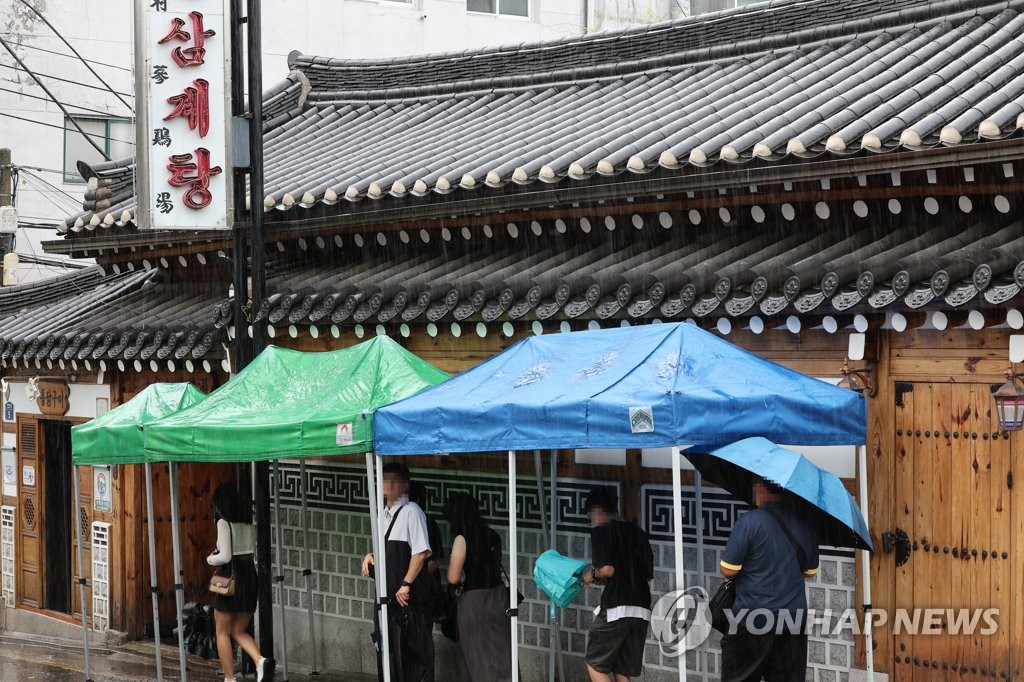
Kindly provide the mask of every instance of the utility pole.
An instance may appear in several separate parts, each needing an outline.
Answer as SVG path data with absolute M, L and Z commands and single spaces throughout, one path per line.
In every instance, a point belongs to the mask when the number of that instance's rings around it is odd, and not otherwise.
M 5 279 L 13 279 L 17 269 L 16 257 L 13 253 L 13 244 L 17 226 L 16 216 L 5 216 L 13 225 L 7 225 L 5 220 L 3 225 L 0 225 L 0 267 L 0 283 L 5 283 Z M 0 151 L 0 208 L 13 206 L 13 179 L 11 150 L 3 147 Z M 7 271 L 9 267 L 13 269 L 10 276 Z
M 265 255 L 263 217 L 264 178 L 263 174 L 261 16 L 259 0 L 231 0 L 232 25 L 232 113 L 236 124 L 247 125 L 248 167 L 237 166 L 233 187 L 236 211 L 236 226 L 246 209 L 245 174 L 249 178 L 248 208 L 249 226 L 233 229 L 233 261 L 232 275 L 234 288 L 235 372 L 240 371 L 267 346 L 264 331 L 259 325 L 252 325 L 252 339 L 248 335 L 249 323 L 264 295 L 265 283 Z M 257 530 L 257 570 L 259 578 L 259 647 L 264 656 L 272 656 L 274 651 L 270 517 L 269 466 L 267 462 L 256 462 L 251 482 L 245 467 L 239 466 L 239 480 L 251 483 L 254 493 L 255 519 Z M 247 51 L 243 53 L 243 24 Z M 245 83 L 248 87 L 248 101 L 245 96 Z M 235 135 L 236 143 L 242 141 Z

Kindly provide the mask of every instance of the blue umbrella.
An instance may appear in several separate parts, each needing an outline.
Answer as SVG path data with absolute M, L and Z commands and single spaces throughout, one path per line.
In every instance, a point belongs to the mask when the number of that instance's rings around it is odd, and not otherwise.
M 840 547 L 851 547 L 874 551 L 867 525 L 854 499 L 837 476 L 816 466 L 802 455 L 782 447 L 764 438 L 752 437 L 703 453 L 688 452 L 684 453 L 705 478 L 746 502 L 753 504 L 752 484 L 761 479 L 774 483 L 790 493 L 793 506 L 813 525 L 820 543 Z

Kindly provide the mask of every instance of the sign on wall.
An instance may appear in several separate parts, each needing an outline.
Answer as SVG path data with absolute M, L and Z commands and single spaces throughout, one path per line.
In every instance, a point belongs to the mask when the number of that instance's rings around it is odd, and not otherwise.
M 17 496 L 16 458 L 14 450 L 6 448 L 2 450 L 3 495 L 8 496 Z
M 38 391 L 36 402 L 41 414 L 55 416 L 65 416 L 70 408 L 70 388 L 65 380 L 55 379 L 40 379 L 37 385 Z
M 109 467 L 105 466 L 94 466 L 93 502 L 94 510 L 100 512 L 110 512 L 112 508 L 111 479 Z
M 229 14 L 225 0 L 136 0 L 136 25 L 135 48 L 144 58 L 136 61 L 136 101 L 146 103 L 144 116 L 139 116 L 136 136 L 138 169 L 149 181 L 139 188 L 139 226 L 160 229 L 222 229 L 231 227 L 231 172 L 228 149 L 230 119 Z

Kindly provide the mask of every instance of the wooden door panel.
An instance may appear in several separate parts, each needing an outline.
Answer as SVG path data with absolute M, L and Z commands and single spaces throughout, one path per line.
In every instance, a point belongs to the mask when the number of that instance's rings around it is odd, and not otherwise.
M 18 415 L 17 453 L 18 461 L 17 477 L 19 488 L 18 512 L 16 516 L 18 543 L 16 554 L 16 598 L 19 603 L 38 608 L 42 602 L 42 577 L 40 534 L 42 523 L 42 500 L 39 492 L 43 483 L 38 459 L 39 439 L 39 422 L 34 416 Z M 24 477 L 25 467 L 31 467 L 34 474 L 34 485 L 26 485 Z
M 944 680 L 959 672 L 1011 680 L 1018 665 L 1013 645 L 1020 637 L 1013 624 L 1017 621 L 1011 587 L 1019 576 L 1011 561 L 1016 537 L 1012 529 L 1022 523 L 1014 512 L 1011 478 L 1011 443 L 1003 434 L 992 431 L 990 386 L 979 384 L 917 384 L 903 393 L 896 407 L 896 460 L 895 465 L 896 525 L 908 532 L 913 547 L 909 561 L 895 571 L 896 608 L 909 610 L 935 608 L 952 610 L 941 617 L 939 634 L 915 634 L 904 630 L 893 635 L 895 680 Z M 988 635 L 980 627 L 968 632 L 954 632 L 957 626 L 952 617 L 961 608 L 969 615 L 998 607 L 1000 628 Z

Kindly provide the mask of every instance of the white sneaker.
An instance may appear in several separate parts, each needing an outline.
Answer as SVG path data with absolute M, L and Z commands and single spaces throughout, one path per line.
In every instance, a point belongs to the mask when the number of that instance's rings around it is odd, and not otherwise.
M 257 682 L 262 682 L 264 678 L 265 667 L 266 661 L 266 657 L 262 657 L 256 664 L 256 678 Z

